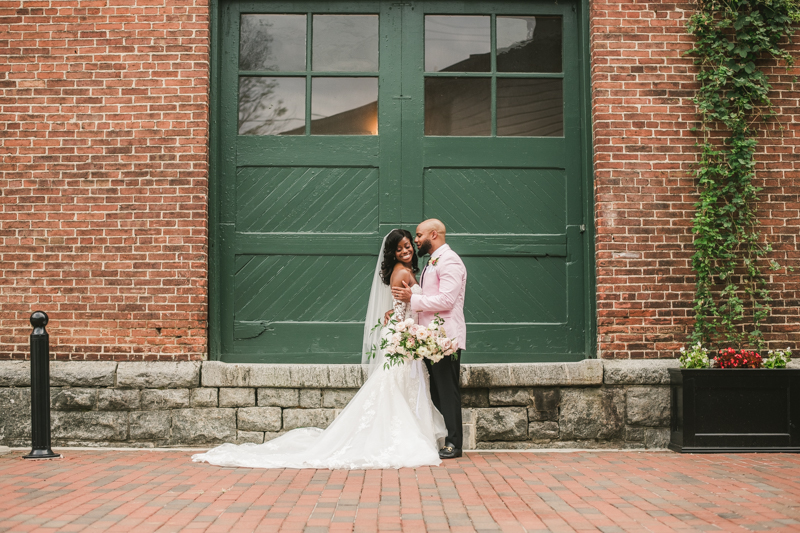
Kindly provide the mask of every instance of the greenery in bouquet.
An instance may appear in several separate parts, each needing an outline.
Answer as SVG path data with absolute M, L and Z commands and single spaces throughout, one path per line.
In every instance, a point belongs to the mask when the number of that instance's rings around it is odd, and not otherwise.
M 788 347 L 784 350 L 769 350 L 767 358 L 763 360 L 763 367 L 772 369 L 781 368 L 786 368 L 787 364 L 791 361 L 791 351 Z
M 432 322 L 427 326 L 416 324 L 414 320 L 410 318 L 400 321 L 392 319 L 387 325 L 387 333 L 382 336 L 380 348 L 384 351 L 386 359 L 385 367 L 402 364 L 406 359 L 428 359 L 435 363 L 447 356 L 455 355 L 458 347 L 456 339 L 448 338 L 443 326 L 444 320 L 437 313 Z

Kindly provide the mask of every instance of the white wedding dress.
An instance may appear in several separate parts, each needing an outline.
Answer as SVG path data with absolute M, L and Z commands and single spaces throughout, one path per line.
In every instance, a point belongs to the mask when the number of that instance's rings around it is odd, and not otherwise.
M 407 360 L 403 364 L 384 368 L 384 355 L 378 350 L 378 361 L 369 366 L 374 369 L 362 387 L 326 430 L 311 428 L 294 429 L 264 444 L 224 444 L 205 453 L 192 456 L 193 461 L 210 463 L 219 466 L 271 468 L 362 469 L 399 468 L 441 464 L 438 452 L 447 433 L 443 417 L 431 402 L 428 372 L 423 360 Z M 408 304 L 393 301 L 396 319 L 405 318 Z M 411 291 L 421 292 L 417 284 Z M 388 331 L 383 327 L 382 336 Z

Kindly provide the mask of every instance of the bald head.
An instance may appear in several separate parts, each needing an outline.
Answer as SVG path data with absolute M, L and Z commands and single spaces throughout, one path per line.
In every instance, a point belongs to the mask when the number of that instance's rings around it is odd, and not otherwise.
M 443 223 L 437 219 L 428 219 L 419 224 L 416 230 L 415 242 L 417 245 L 420 256 L 434 253 L 437 249 L 445 243 L 446 229 Z
M 422 228 L 426 232 L 434 231 L 440 234 L 444 240 L 446 233 L 446 229 L 444 224 L 440 220 L 431 218 L 433 219 L 428 219 L 419 224 L 418 229 Z

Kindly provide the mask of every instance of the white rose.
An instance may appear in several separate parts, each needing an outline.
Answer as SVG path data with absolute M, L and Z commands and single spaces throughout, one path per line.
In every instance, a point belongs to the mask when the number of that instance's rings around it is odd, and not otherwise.
M 402 332 L 406 330 L 406 325 L 404 321 L 402 322 L 398 322 L 395 326 L 395 328 L 394 328 L 396 332 Z
M 422 346 L 417 350 L 417 354 L 422 357 L 428 357 L 431 355 L 430 351 L 426 346 Z
M 416 333 L 416 337 L 420 340 L 423 341 L 428 339 L 430 335 L 428 330 L 424 328 L 419 328 Z
M 406 327 L 413 325 L 415 323 L 413 319 L 412 318 L 408 318 L 403 321 Z

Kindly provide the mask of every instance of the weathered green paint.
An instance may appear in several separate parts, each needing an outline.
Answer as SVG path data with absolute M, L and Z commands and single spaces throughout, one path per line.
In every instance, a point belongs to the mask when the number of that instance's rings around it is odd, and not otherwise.
M 591 55 L 590 30 L 590 0 L 581 0 L 580 5 L 576 4 L 574 9 L 579 12 L 579 30 L 576 36 L 579 51 L 584 59 L 580 61 L 579 92 L 581 116 L 581 129 L 582 133 L 580 137 L 582 158 L 580 166 L 582 175 L 583 209 L 585 224 L 583 248 L 585 289 L 584 294 L 584 316 L 586 327 L 584 338 L 584 350 L 587 356 L 597 357 L 597 311 L 595 265 L 595 239 L 593 186 L 594 180 L 591 108 L 591 65 L 589 59 Z
M 586 72 L 585 5 L 550 2 L 230 2 L 221 0 L 213 19 L 215 74 L 212 84 L 211 337 L 212 357 L 232 362 L 358 362 L 360 343 L 370 279 L 382 235 L 395 226 L 412 230 L 423 218 L 438 217 L 448 223 L 448 241 L 463 257 L 469 271 L 466 308 L 469 334 L 467 362 L 540 361 L 575 361 L 592 355 L 593 307 L 591 260 L 591 189 Z M 326 13 L 375 13 L 380 15 L 379 136 L 311 136 L 307 119 L 305 136 L 238 136 L 238 28 L 241 13 Z M 424 14 L 497 14 L 563 16 L 563 74 L 505 74 L 501 77 L 563 79 L 564 92 L 564 137 L 424 137 Z M 492 99 L 496 94 L 495 59 L 492 55 Z M 261 73 L 271 76 L 319 74 L 311 71 L 300 73 Z M 496 111 L 492 105 L 492 131 L 494 135 Z
M 221 321 L 220 306 L 220 264 L 219 241 L 220 237 L 219 226 L 219 208 L 217 200 L 219 196 L 217 189 L 220 180 L 216 179 L 219 167 L 221 134 L 219 129 L 220 93 L 220 76 L 218 70 L 221 63 L 221 52 L 222 40 L 217 36 L 221 35 L 220 26 L 220 18 L 222 11 L 218 0 L 210 0 L 209 6 L 210 14 L 210 31 L 211 35 L 210 54 L 209 145 L 209 181 L 208 185 L 209 205 L 209 278 L 208 355 L 212 358 L 218 358 L 222 351 L 220 340 Z
M 238 170 L 236 189 L 237 195 L 236 227 L 238 232 L 265 233 L 370 233 L 378 226 L 378 169 L 353 167 L 274 167 L 243 167 Z

